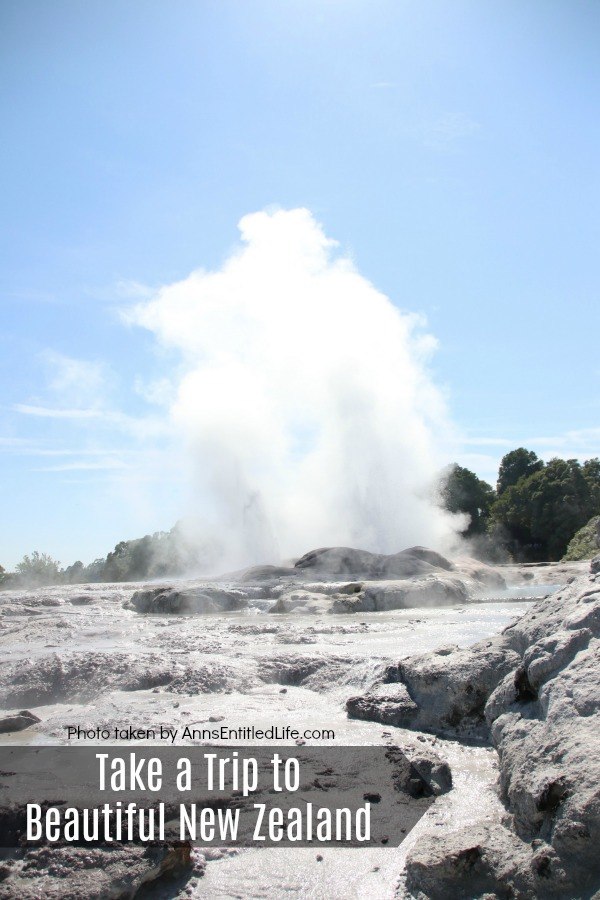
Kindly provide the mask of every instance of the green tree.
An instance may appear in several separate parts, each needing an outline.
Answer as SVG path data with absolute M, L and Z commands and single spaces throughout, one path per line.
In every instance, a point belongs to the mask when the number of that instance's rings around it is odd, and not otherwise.
M 105 581 L 104 574 L 106 562 L 105 558 L 98 558 L 84 568 L 82 575 L 82 581 L 94 583 Z
M 586 461 L 582 466 L 583 475 L 589 487 L 591 496 L 592 504 L 597 510 L 600 510 L 600 459 L 593 458 Z
M 545 467 L 543 461 L 539 459 L 534 452 L 521 447 L 507 453 L 500 462 L 497 485 L 497 493 L 499 496 L 510 487 L 517 484 L 520 479 L 531 475 Z
M 53 559 L 47 554 L 35 551 L 30 555 L 25 555 L 21 561 L 15 568 L 19 582 L 27 586 L 41 586 L 59 583 L 61 579 L 60 563 Z
M 469 524 L 462 533 L 467 537 L 484 534 L 486 530 L 486 524 L 495 495 L 493 488 L 486 482 L 478 478 L 476 474 L 469 470 L 456 464 L 452 464 L 444 473 L 441 486 L 441 496 L 444 507 L 452 513 L 467 513 L 470 518 Z
M 509 549 L 516 557 L 534 560 L 556 560 L 562 557 L 571 538 L 594 515 L 600 512 L 600 466 L 596 467 L 594 460 L 583 466 L 575 459 L 566 460 L 554 458 L 547 465 L 506 488 L 498 498 L 491 512 L 490 529 L 493 534 L 502 536 Z
M 68 583 L 78 584 L 86 582 L 85 573 L 85 567 L 81 561 L 78 560 L 64 569 L 63 574 L 64 580 Z
M 113 550 L 107 556 L 102 575 L 102 581 L 134 581 L 176 572 L 176 567 L 166 554 L 169 542 L 169 534 L 158 532 L 152 535 L 147 535 L 142 538 L 118 543 Z
M 113 582 L 124 581 L 128 580 L 128 576 L 130 565 L 130 553 L 129 548 L 131 542 L 121 541 L 115 547 L 113 551 L 108 553 L 106 559 L 102 576 L 103 581 Z

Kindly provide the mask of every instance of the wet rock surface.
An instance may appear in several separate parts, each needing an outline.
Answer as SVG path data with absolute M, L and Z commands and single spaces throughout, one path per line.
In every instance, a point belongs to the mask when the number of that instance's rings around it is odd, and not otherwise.
M 591 568 L 588 560 L 581 561 L 563 561 L 555 563 L 516 563 L 504 564 L 497 567 L 508 584 L 519 584 L 528 583 L 533 585 L 554 584 L 565 584 L 569 578 L 575 578 L 587 574 Z
M 495 764 L 488 752 L 416 732 L 414 728 L 436 731 L 436 716 L 445 717 L 451 736 L 491 734 L 530 690 L 538 693 L 527 701 L 541 717 L 556 659 L 575 661 L 592 648 L 586 629 L 595 641 L 593 602 L 575 604 L 566 617 L 551 598 L 542 615 L 493 636 L 530 606 L 502 592 L 505 577 L 464 559 L 412 577 L 368 578 L 364 573 L 327 576 L 307 566 L 300 577 L 269 569 L 264 578 L 162 585 L 87 585 L 0 593 L 0 642 L 4 664 L 0 669 L 0 718 L 16 718 L 28 708 L 39 721 L 15 734 L 6 732 L 1 739 L 31 743 L 67 743 L 67 725 L 82 729 L 79 741 L 94 743 L 94 729 L 118 725 L 152 729 L 163 724 L 177 730 L 176 743 L 202 743 L 201 737 L 183 737 L 186 729 L 289 724 L 300 729 L 334 729 L 336 743 L 401 743 L 414 765 L 440 796 L 432 811 L 455 835 L 468 810 L 489 809 L 490 825 L 503 829 L 485 860 L 487 884 L 501 871 L 496 863 L 502 846 L 523 847 L 542 872 L 562 866 L 560 853 L 546 837 L 552 810 L 568 803 L 555 776 L 540 784 L 537 799 L 520 802 L 524 787 L 513 777 L 503 782 L 504 808 L 490 790 Z M 161 868 L 138 851 L 55 851 L 0 863 L 0 897 L 235 896 L 351 896 L 359 883 L 363 896 L 392 897 L 403 855 L 361 850 L 341 868 L 337 849 L 324 849 L 316 876 L 308 862 L 310 851 L 296 851 L 284 866 L 277 851 L 204 855 L 199 869 L 178 876 L 167 888 L 156 877 Z M 581 657 L 564 692 L 579 715 L 593 719 L 595 698 Z M 287 602 L 294 593 L 309 595 L 313 612 L 268 614 L 279 601 Z M 418 866 L 414 861 L 407 870 L 413 886 L 435 883 L 434 863 Z M 498 738 L 506 758 L 522 766 L 516 752 L 518 742 L 507 722 Z M 347 697 L 372 698 L 372 712 L 350 720 L 345 714 Z M 467 689 L 484 669 L 495 671 L 484 684 L 490 718 L 484 720 L 485 699 Z M 531 659 L 526 654 L 533 643 L 548 637 L 551 629 L 575 635 L 545 646 Z M 436 699 L 448 659 L 457 675 L 446 699 Z M 427 860 L 427 827 L 439 834 L 438 823 L 427 818 L 416 842 Z M 437 584 L 454 585 L 452 599 L 444 606 L 436 595 Z M 405 601 L 404 591 L 414 592 L 415 606 L 399 606 L 387 596 L 394 591 Z M 500 812 L 521 817 L 520 831 L 500 825 Z M 479 643 L 488 653 L 479 668 L 468 648 Z M 510 674 L 524 667 L 516 694 L 511 693 Z M 498 603 L 477 603 L 477 597 L 498 591 Z M 578 813 L 589 830 L 592 801 Z M 367 598 L 372 607 L 340 608 Z M 576 839 L 565 827 L 560 848 Z M 541 848 L 530 849 L 534 829 Z M 197 610 L 209 601 L 218 611 Z M 547 811 L 531 811 L 540 799 Z M 174 592 L 190 607 L 182 610 Z
M 0 718 L 0 733 L 9 733 L 21 731 L 39 722 L 39 718 L 27 710 L 23 710 L 14 715 Z
M 85 654 L 64 652 L 31 660 L 27 659 L 5 667 L 0 675 L 0 702 L 5 708 L 24 704 L 39 707 L 58 702 L 90 702 L 112 690 L 128 692 L 144 691 L 167 686 L 174 693 L 190 692 L 203 693 L 224 690 L 237 682 L 237 676 L 226 667 L 218 664 L 190 666 L 175 662 L 166 662 L 160 655 L 116 653 L 110 654 L 110 663 L 104 653 Z
M 452 649 L 402 661 L 395 669 L 387 670 L 383 683 L 348 702 L 348 714 L 406 727 L 491 740 L 499 755 L 499 792 L 507 813 L 506 821 L 425 839 L 407 860 L 407 889 L 420 897 L 592 897 L 600 888 L 600 756 L 596 750 L 600 725 L 600 577 L 594 566 L 588 575 L 576 579 L 555 595 L 539 602 L 499 636 L 464 649 Z M 475 698 L 475 708 L 466 697 Z
M 0 668 L 0 718 L 16 718 L 26 707 L 43 722 L 22 731 L 28 740 L 63 741 L 66 724 L 101 724 L 113 718 L 173 723 L 172 703 L 181 702 L 176 717 L 178 726 L 206 718 L 225 704 L 229 720 L 239 718 L 235 710 L 259 709 L 262 718 L 273 704 L 272 692 L 283 686 L 306 693 L 296 699 L 289 693 L 284 713 L 296 717 L 301 705 L 310 725 L 328 724 L 328 714 L 317 713 L 316 698 L 335 694 L 337 724 L 343 721 L 343 703 L 350 692 L 368 688 L 395 659 L 400 646 L 404 655 L 417 648 L 434 646 L 453 634 L 458 643 L 469 644 L 480 634 L 494 632 L 525 607 L 507 602 L 489 605 L 431 606 L 358 614 L 267 615 L 274 604 L 291 596 L 286 585 L 245 584 L 245 606 L 228 612 L 185 615 L 178 612 L 142 613 L 137 610 L 157 596 L 172 597 L 171 585 L 77 585 L 0 593 L 0 640 L 3 662 Z M 303 581 L 307 594 L 317 593 L 326 604 L 352 599 L 374 588 L 387 591 L 389 582 L 337 581 Z M 176 590 L 182 596 L 224 597 L 227 603 L 239 597 L 239 586 L 182 582 Z M 424 601 L 435 586 L 426 580 L 412 585 Z
M 203 877 L 204 861 L 186 845 L 166 846 L 135 848 L 116 846 L 110 849 L 65 847 L 31 849 L 25 852 L 12 851 L 0 865 L 0 900 L 39 900 L 43 897 L 53 900 L 119 900 L 147 897 L 173 897 L 193 879 Z
M 520 656 L 499 638 L 486 641 L 464 650 L 456 648 L 441 648 L 432 654 L 409 658 L 386 670 L 384 682 L 365 695 L 350 698 L 347 702 L 347 713 L 352 717 L 365 718 L 465 740 L 487 742 L 489 733 L 484 714 L 485 705 L 492 692 L 506 674 L 513 671 L 519 662 Z
M 503 900 L 507 898 L 535 898 L 548 896 L 543 892 L 547 882 L 535 876 L 528 866 L 530 854 L 528 846 L 502 825 L 496 824 L 488 827 L 482 826 L 460 830 L 449 835 L 433 835 L 412 851 L 407 861 L 406 886 L 411 896 L 433 900 L 471 900 L 484 897 L 488 900 Z

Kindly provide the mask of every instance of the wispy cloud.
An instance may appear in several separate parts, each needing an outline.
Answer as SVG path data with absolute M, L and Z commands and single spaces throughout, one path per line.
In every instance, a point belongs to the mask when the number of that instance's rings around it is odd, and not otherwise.
M 508 438 L 498 437 L 464 437 L 461 442 L 466 445 L 485 446 L 513 447 L 515 442 Z
M 582 429 L 570 430 L 561 435 L 534 437 L 528 438 L 529 443 L 539 445 L 543 445 L 549 448 L 561 448 L 567 446 L 575 447 L 576 446 L 584 447 L 588 450 L 595 450 L 596 453 L 600 453 L 600 427 L 591 427 Z
M 129 468 L 129 465 L 122 460 L 116 458 L 109 457 L 93 461 L 84 461 L 80 460 L 56 465 L 36 468 L 34 471 L 41 472 L 56 472 L 79 471 L 118 470 Z
M 568 430 L 561 434 L 512 438 L 508 437 L 485 437 L 471 436 L 463 437 L 461 442 L 465 450 L 459 453 L 457 461 L 462 465 L 473 470 L 480 476 L 493 483 L 496 479 L 499 463 L 505 453 L 518 447 L 523 447 L 533 450 L 542 459 L 546 461 L 556 456 L 583 460 L 600 456 L 600 427 Z M 497 448 L 496 453 L 490 452 L 493 448 Z
M 570 458 L 582 460 L 600 456 L 600 429 L 591 428 L 578 431 L 571 431 L 562 435 L 528 439 L 526 446 L 532 446 L 541 458 L 547 460 L 553 457 Z
M 57 449 L 34 448 L 24 451 L 29 455 L 34 455 L 44 457 L 87 457 L 104 457 L 116 452 L 125 453 L 130 451 L 116 451 L 113 449 Z
M 46 418 L 61 419 L 81 419 L 102 418 L 106 415 L 103 411 L 95 409 L 84 409 L 72 408 L 70 409 L 23 404 L 15 404 L 13 407 L 14 411 L 26 415 Z
M 154 405 L 166 407 L 173 403 L 176 395 L 176 388 L 171 379 L 165 378 L 161 378 L 147 381 L 137 376 L 134 382 L 134 388 L 137 394 L 142 397 L 145 401 Z
M 62 302 L 56 295 L 48 291 L 34 290 L 12 290 L 3 292 L 3 297 L 8 300 L 13 300 L 19 302 L 49 304 L 58 304 Z
M 131 416 L 118 410 L 87 408 L 66 408 L 24 404 L 16 404 L 11 407 L 15 412 L 25 415 L 35 417 L 76 421 L 81 420 L 93 420 L 113 426 L 133 436 L 142 437 L 165 435 L 169 430 L 168 423 L 163 419 L 153 416 Z
M 578 448 L 584 453 L 600 453 L 600 427 L 568 430 L 562 433 L 551 435 L 537 435 L 513 438 L 509 437 L 465 436 L 461 439 L 464 446 L 486 447 L 494 447 L 513 449 L 522 446 L 533 449 L 539 454 L 569 450 L 573 451 Z M 583 455 L 575 453 L 573 455 Z
M 21 451 L 31 443 L 26 439 L 15 437 L 0 437 L 0 450 L 4 450 L 10 452 L 14 451 L 18 452 Z
M 45 441 L 38 441 L 15 438 L 0 438 L 0 453 L 24 456 L 55 457 L 92 457 L 105 456 L 109 454 L 131 452 L 120 448 L 88 448 L 52 447 Z
M 58 401 L 58 405 L 62 407 L 85 408 L 96 408 L 104 406 L 107 402 L 110 389 L 114 378 L 107 365 L 103 361 L 75 358 L 47 349 L 40 356 L 47 371 L 47 389 Z
M 116 286 L 116 292 L 121 298 L 142 300 L 151 298 L 156 293 L 156 289 L 140 282 L 133 280 L 120 280 Z

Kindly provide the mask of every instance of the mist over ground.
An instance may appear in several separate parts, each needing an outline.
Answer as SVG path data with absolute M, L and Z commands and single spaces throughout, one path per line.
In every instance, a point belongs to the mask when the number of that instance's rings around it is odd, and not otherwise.
M 214 564 L 233 567 L 296 556 L 315 546 L 348 545 L 389 553 L 415 543 L 446 549 L 464 520 L 439 509 L 431 490 L 453 436 L 442 393 L 427 368 L 436 344 L 418 315 L 402 311 L 366 279 L 306 209 L 259 211 L 240 219 L 241 243 L 217 271 L 196 270 L 186 279 L 164 287 L 126 312 L 126 320 L 151 331 L 162 345 L 178 352 L 181 361 L 170 381 L 169 421 L 186 447 L 190 488 L 189 510 L 205 523 L 197 540 L 214 537 L 220 545 Z

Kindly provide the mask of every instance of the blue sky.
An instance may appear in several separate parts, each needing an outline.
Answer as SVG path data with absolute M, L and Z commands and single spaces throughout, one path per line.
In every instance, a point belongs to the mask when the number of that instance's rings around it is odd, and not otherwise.
M 307 207 L 368 278 L 401 308 L 422 313 L 440 344 L 432 366 L 461 434 L 460 461 L 492 481 L 499 457 L 522 444 L 544 455 L 591 457 L 600 454 L 598 331 L 600 180 L 599 52 L 600 5 L 580 0 L 407 2 L 400 0 L 199 0 L 193 2 L 4 0 L 0 7 L 2 146 L 1 348 L 3 516 L 0 562 L 8 567 L 33 548 L 48 552 L 65 563 L 103 555 L 120 539 L 170 527 L 179 514 L 184 485 L 178 479 L 177 448 L 169 448 L 169 471 L 163 471 L 167 441 L 151 394 L 161 389 L 153 374 L 177 362 L 145 330 L 125 325 L 118 311 L 126 304 L 201 267 L 218 268 L 237 241 L 236 223 L 244 214 L 268 207 Z M 143 451 L 144 472 L 135 471 Z

